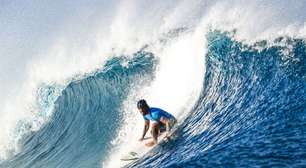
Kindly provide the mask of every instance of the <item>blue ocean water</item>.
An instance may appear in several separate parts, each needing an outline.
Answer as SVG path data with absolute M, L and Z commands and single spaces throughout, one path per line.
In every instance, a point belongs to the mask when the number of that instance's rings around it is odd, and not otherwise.
M 186 117 L 177 127 L 174 138 L 167 143 L 163 143 L 138 160 L 126 167 L 306 167 L 306 44 L 304 40 L 287 37 L 282 37 L 275 40 L 272 45 L 265 41 L 261 41 L 249 46 L 232 38 L 234 32 L 212 31 L 202 37 L 208 41 L 208 52 L 202 56 L 206 68 L 200 96 Z M 155 69 L 159 63 L 155 56 L 144 48 L 136 53 L 132 57 L 118 56 L 110 58 L 100 70 L 81 79 L 73 80 L 69 83 L 54 102 L 54 111 L 52 116 L 46 124 L 39 130 L 25 135 L 21 141 L 21 151 L 11 158 L 0 163 L 0 167 L 20 168 L 61 167 L 68 168 L 101 167 L 101 163 L 106 160 L 111 151 L 112 146 L 111 141 L 116 138 L 119 126 L 123 119 L 121 111 L 121 105 L 131 91 L 133 85 L 147 83 L 154 79 Z M 48 101 L 53 101 L 52 97 L 57 86 L 42 86 L 43 105 L 48 106 Z
M 206 57 L 206 71 L 201 96 L 187 118 L 179 127 L 176 133 L 177 137 L 173 141 L 156 148 L 151 155 L 146 156 L 129 167 L 153 167 L 157 165 L 161 167 L 306 167 L 306 161 L 306 60 L 306 48 L 304 40 L 299 39 L 283 38 L 276 39 L 274 46 L 267 46 L 267 42 L 262 41 L 250 46 L 245 45 L 230 38 L 230 34 L 216 31 L 207 35 L 209 50 Z M 287 45 L 277 45 L 283 42 Z M 292 49 L 287 52 L 288 48 Z M 253 48 L 261 48 L 260 50 Z

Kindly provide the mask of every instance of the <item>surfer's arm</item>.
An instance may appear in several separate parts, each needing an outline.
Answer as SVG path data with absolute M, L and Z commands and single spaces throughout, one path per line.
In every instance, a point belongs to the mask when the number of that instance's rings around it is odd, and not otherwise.
M 144 125 L 142 136 L 140 139 L 141 140 L 143 140 L 148 130 L 150 125 L 150 121 L 149 120 L 145 120 Z

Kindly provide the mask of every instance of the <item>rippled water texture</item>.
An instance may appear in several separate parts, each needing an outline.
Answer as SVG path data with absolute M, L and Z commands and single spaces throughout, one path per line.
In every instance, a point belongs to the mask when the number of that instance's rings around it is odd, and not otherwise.
M 208 35 L 209 49 L 207 56 L 207 67 L 201 97 L 186 120 L 180 125 L 177 131 L 177 138 L 168 144 L 162 145 L 130 167 L 138 167 L 158 165 L 162 167 L 251 167 L 255 166 L 278 167 L 301 167 L 306 166 L 306 140 L 306 95 L 306 48 L 304 40 L 282 38 L 275 41 L 275 46 L 267 47 L 264 41 L 252 46 L 246 46 L 233 40 L 223 33 L 213 32 Z M 283 47 L 277 45 L 281 41 L 287 45 Z M 292 46 L 292 50 L 288 53 L 288 46 Z M 261 50 L 251 49 L 260 46 Z

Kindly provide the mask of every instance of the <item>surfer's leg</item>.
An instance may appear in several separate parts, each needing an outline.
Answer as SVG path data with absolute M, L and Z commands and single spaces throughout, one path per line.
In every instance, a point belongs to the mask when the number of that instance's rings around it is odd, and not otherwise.
M 159 123 L 153 123 L 152 125 L 151 132 L 154 142 L 157 143 L 157 140 L 159 132 Z
M 160 123 L 159 126 L 159 134 L 160 134 L 166 131 L 166 126 L 164 124 Z

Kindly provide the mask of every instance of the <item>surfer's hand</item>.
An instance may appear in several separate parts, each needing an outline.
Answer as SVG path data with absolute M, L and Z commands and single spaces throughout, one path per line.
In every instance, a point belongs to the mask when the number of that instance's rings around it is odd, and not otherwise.
M 143 137 L 139 139 L 139 141 L 143 141 L 145 139 Z

